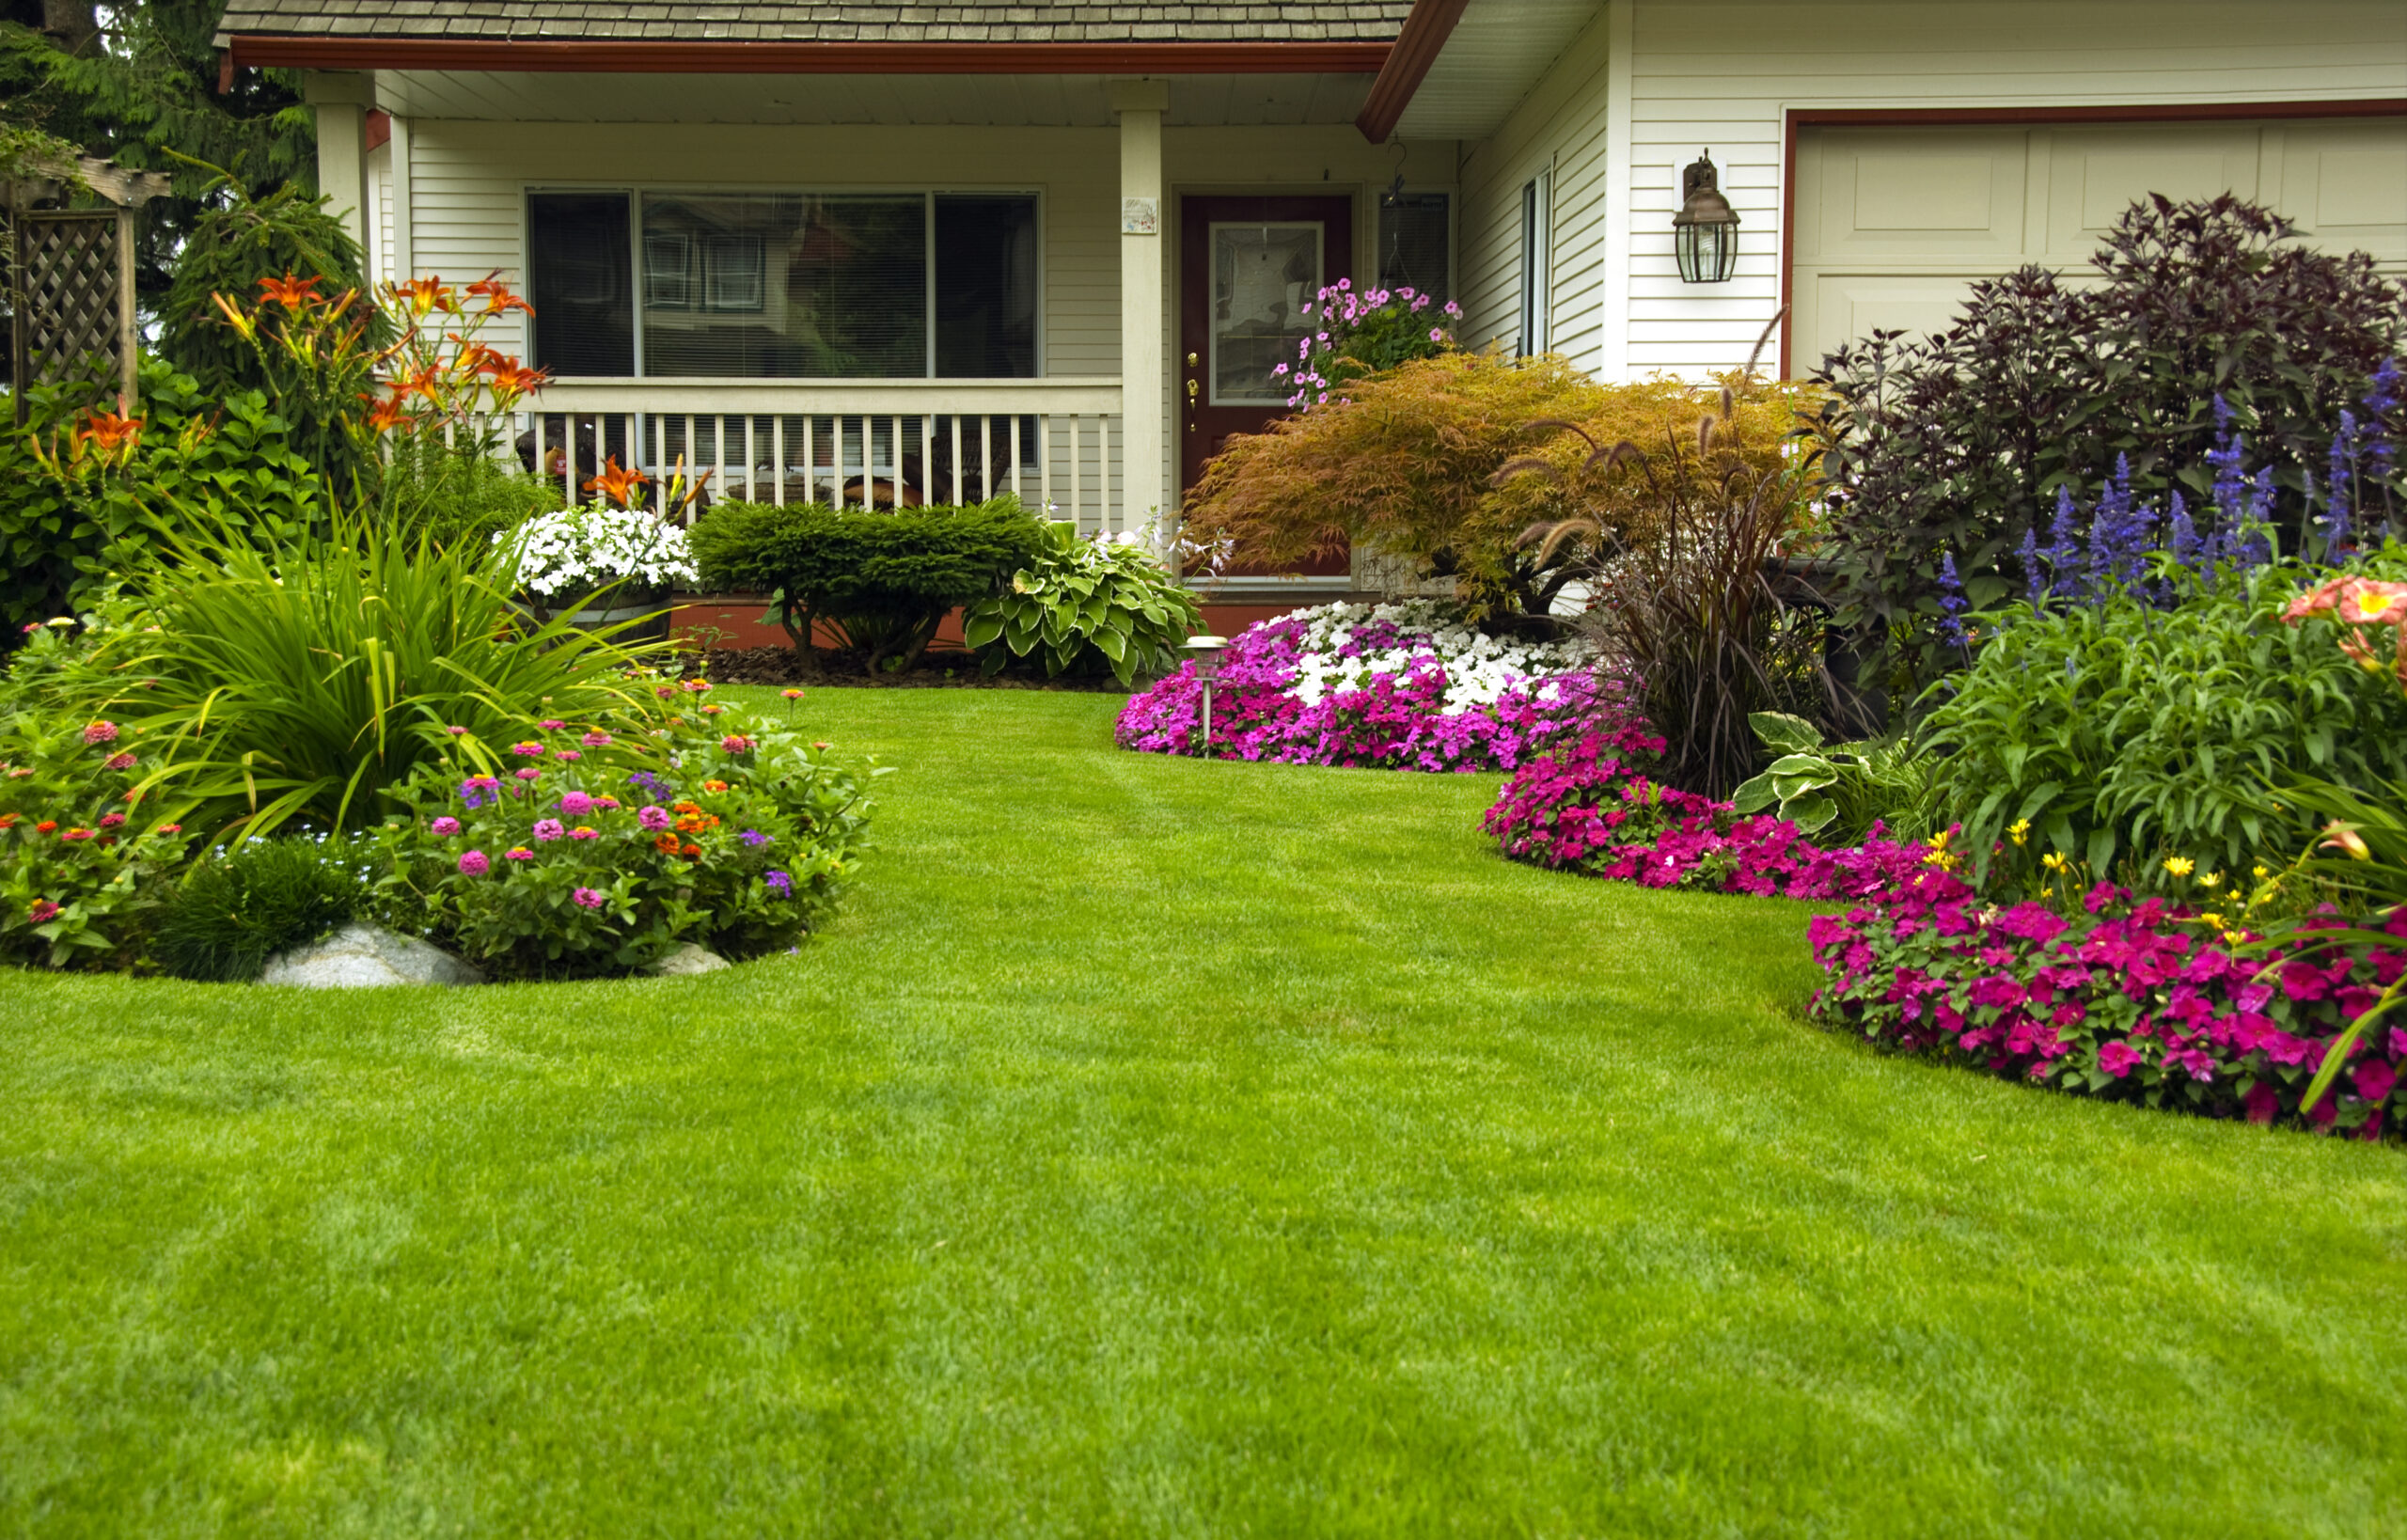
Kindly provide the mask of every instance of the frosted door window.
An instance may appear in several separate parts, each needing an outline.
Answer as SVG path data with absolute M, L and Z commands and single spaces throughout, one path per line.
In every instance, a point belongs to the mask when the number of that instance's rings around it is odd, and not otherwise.
M 1284 406 L 1296 389 L 1289 381 L 1299 359 L 1299 342 L 1314 329 L 1314 319 L 1302 313 L 1314 302 L 1322 279 L 1323 228 L 1319 222 L 1215 224 L 1212 228 L 1209 404 Z M 1282 363 L 1290 367 L 1286 376 L 1272 373 Z

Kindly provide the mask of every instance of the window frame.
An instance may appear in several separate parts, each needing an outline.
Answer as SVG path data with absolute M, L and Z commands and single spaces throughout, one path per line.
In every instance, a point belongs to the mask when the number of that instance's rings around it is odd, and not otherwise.
M 643 200 L 646 195 L 699 196 L 730 196 L 850 197 L 921 197 L 923 212 L 925 372 L 917 376 L 882 376 L 878 379 L 919 379 L 934 385 L 969 378 L 936 376 L 936 198 L 948 196 L 1031 198 L 1035 214 L 1035 256 L 1034 379 L 1048 379 L 1049 212 L 1046 187 L 1023 184 L 813 185 L 637 181 L 619 179 L 547 179 L 518 183 L 519 236 L 518 265 L 522 287 L 532 290 L 532 196 L 541 195 L 618 193 L 628 198 L 634 372 L 631 376 L 560 376 L 561 381 L 606 383 L 719 380 L 751 385 L 797 383 L 788 376 L 653 376 L 646 372 L 643 315 L 645 289 Z M 692 295 L 695 309 L 700 310 L 700 293 Z
M 1553 241 L 1551 191 L 1552 163 L 1538 168 L 1521 189 L 1520 331 L 1518 355 L 1525 358 L 1543 355 L 1551 344 L 1551 260 Z

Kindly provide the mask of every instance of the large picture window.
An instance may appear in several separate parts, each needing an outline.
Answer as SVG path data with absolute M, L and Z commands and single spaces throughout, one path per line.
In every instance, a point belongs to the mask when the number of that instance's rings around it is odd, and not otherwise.
M 1038 372 L 1038 209 L 1034 195 L 645 192 L 529 194 L 531 281 L 538 306 L 537 363 L 562 374 L 636 374 L 648 377 L 824 378 L 1031 377 Z M 606 260 L 594 253 L 616 234 L 613 299 L 568 306 L 556 325 L 542 308 L 547 291 L 603 291 L 584 270 Z M 628 338 L 612 351 L 592 338 Z M 607 229 L 602 212 L 615 207 L 618 224 Z

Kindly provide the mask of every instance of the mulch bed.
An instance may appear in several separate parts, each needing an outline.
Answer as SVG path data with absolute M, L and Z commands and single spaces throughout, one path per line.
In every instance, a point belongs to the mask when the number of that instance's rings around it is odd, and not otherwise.
M 708 676 L 716 684 L 883 688 L 955 688 L 1126 694 L 1112 677 L 1045 679 L 1041 673 L 1024 674 L 1007 672 L 993 678 L 983 677 L 972 655 L 959 651 L 930 652 L 917 668 L 906 672 L 870 676 L 857 659 L 823 652 L 824 670 L 814 668 L 792 647 L 770 645 L 751 648 L 720 648 L 685 655 L 684 670 L 688 676 L 702 672 L 706 655 Z

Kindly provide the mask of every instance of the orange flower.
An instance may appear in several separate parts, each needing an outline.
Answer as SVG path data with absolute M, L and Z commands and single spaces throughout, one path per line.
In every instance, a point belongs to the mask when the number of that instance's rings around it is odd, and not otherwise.
M 405 424 L 407 420 L 403 398 L 397 397 L 381 401 L 369 412 L 367 424 L 377 432 L 388 432 Z M 375 401 L 373 395 L 362 398 Z
M 102 454 L 114 454 L 121 448 L 130 449 L 137 443 L 145 422 L 143 417 L 120 416 L 104 412 L 95 412 L 79 426 L 75 435 L 77 441 L 92 443 Z
M 550 379 L 549 370 L 520 366 L 513 360 L 507 360 L 507 366 L 491 370 L 491 387 L 498 395 L 513 398 L 526 395 L 541 389 Z
M 695 844 L 688 844 L 684 847 L 682 854 L 687 857 L 699 857 L 702 853 L 700 847 Z
M 2354 625 L 2393 625 L 2407 623 L 2407 583 L 2394 583 L 2360 578 L 2342 598 L 2337 608 L 2338 617 Z
M 306 309 L 320 302 L 321 297 L 314 292 L 315 286 L 322 280 L 318 276 L 295 277 L 288 275 L 284 278 L 263 277 L 260 281 L 263 303 L 274 303 L 294 311 Z
M 457 302 L 451 288 L 434 277 L 387 285 L 389 291 L 396 299 L 406 301 L 415 314 L 421 317 L 437 308 L 450 314 L 458 309 Z
M 664 832 L 655 837 L 653 841 L 655 848 L 667 855 L 677 855 L 680 848 L 680 842 L 674 834 Z
M 508 285 L 500 280 L 497 268 L 484 279 L 467 286 L 466 291 L 469 295 L 483 299 L 485 303 L 484 314 L 493 315 L 514 309 L 530 315 L 534 313 L 532 306 L 511 291 Z
M 621 469 L 613 456 L 606 459 L 606 466 L 601 474 L 584 483 L 585 490 L 600 492 L 622 508 L 634 508 L 643 487 L 651 480 L 639 468 Z
M 727 782 L 711 778 L 703 783 L 704 791 L 710 793 L 722 793 L 730 789 Z

